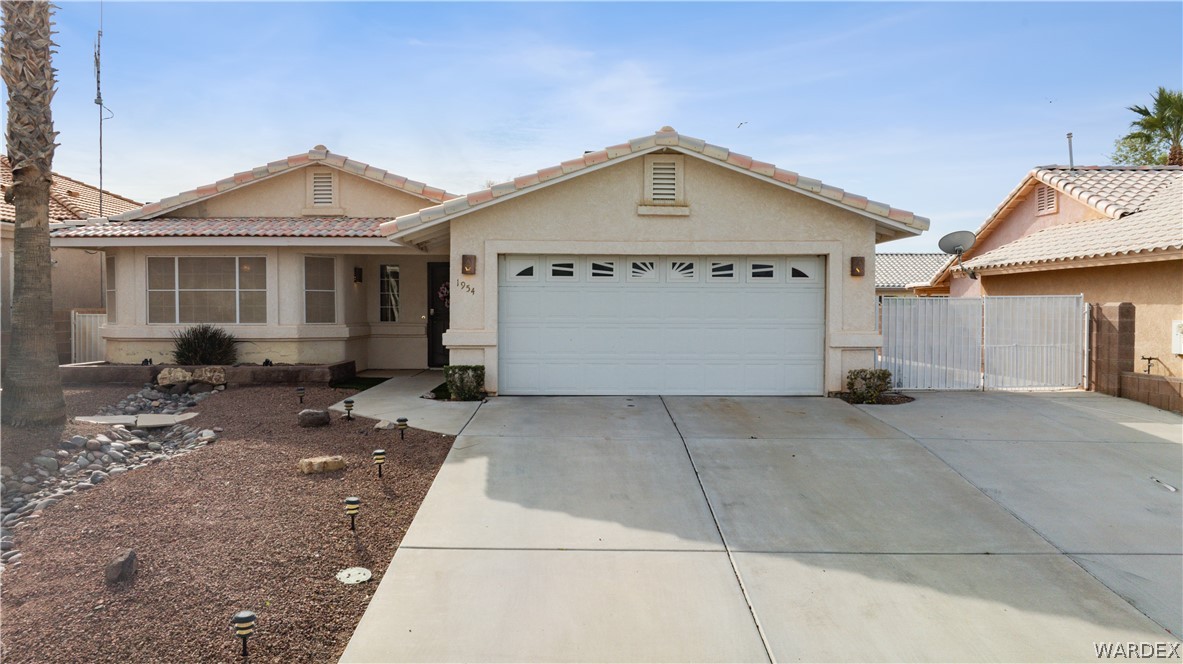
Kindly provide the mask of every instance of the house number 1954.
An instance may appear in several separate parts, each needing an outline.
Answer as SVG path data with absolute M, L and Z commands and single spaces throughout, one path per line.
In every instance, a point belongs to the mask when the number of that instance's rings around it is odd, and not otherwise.
M 477 293 L 474 287 L 468 283 L 460 279 L 456 279 L 456 285 L 457 289 L 471 294 Z

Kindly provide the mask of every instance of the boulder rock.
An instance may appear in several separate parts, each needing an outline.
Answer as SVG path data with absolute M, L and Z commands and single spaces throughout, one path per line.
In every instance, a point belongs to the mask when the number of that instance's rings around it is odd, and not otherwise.
M 226 383 L 225 371 L 224 367 L 218 366 L 208 366 L 195 369 L 192 375 L 192 381 L 207 384 L 212 386 L 221 385 Z
M 138 567 L 137 559 L 137 555 L 134 549 L 126 549 L 117 554 L 108 564 L 105 571 L 105 575 L 107 583 L 120 583 L 130 580 L 135 574 Z
M 213 387 L 211 384 L 202 382 L 194 382 L 189 385 L 188 389 L 188 393 L 193 394 L 199 394 L 213 391 Z
M 382 420 L 374 425 L 374 429 L 379 430 L 392 430 L 396 428 L 396 424 L 386 420 Z
M 164 368 L 157 377 L 157 384 L 164 386 L 169 386 L 184 383 L 189 383 L 192 379 L 192 374 L 188 371 L 182 368 L 176 367 Z
M 87 450 L 96 451 L 101 449 L 102 445 L 97 439 L 91 439 L 85 442 L 85 446 Z
M 76 435 L 71 437 L 69 441 L 68 441 L 70 445 L 76 448 L 85 446 L 87 440 L 84 436 Z
M 43 456 L 37 456 L 32 461 L 33 463 L 51 472 L 56 472 L 58 469 L 58 463 L 56 459 Z
M 304 427 L 311 427 L 326 426 L 330 424 L 330 418 L 327 410 L 303 409 L 298 415 L 299 426 Z
M 325 456 L 301 459 L 298 463 L 299 470 L 305 474 L 309 474 L 329 472 L 345 468 L 345 462 L 342 456 L 338 455 L 332 456 Z

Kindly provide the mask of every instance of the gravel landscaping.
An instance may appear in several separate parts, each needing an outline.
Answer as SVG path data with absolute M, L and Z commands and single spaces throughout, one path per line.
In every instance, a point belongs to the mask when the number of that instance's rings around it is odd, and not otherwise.
M 344 420 L 335 412 L 329 427 L 300 428 L 296 419 L 301 408 L 325 408 L 355 391 L 309 386 L 301 406 L 292 386 L 240 387 L 205 395 L 194 406 L 165 399 L 127 399 L 134 386 L 73 390 L 66 397 L 71 416 L 95 414 L 120 402 L 140 408 L 187 410 L 199 416 L 174 427 L 145 432 L 102 425 L 67 425 L 56 432 L 4 431 L 4 463 L 19 465 L 44 449 L 67 451 L 62 462 L 102 464 L 116 452 L 119 470 L 85 488 L 53 473 L 42 492 L 22 496 L 27 504 L 53 490 L 47 504 L 18 514 L 7 491 L 10 550 L 20 552 L 3 573 L 0 659 L 6 662 L 238 662 L 239 646 L 228 623 L 236 611 L 248 609 L 258 614 L 258 629 L 250 641 L 251 660 L 273 662 L 327 662 L 338 658 L 454 439 L 411 428 L 402 442 L 394 430 L 375 430 L 373 419 Z M 129 583 L 109 584 L 103 575 L 109 561 L 129 547 L 137 553 L 138 571 Z M 340 454 L 346 469 L 304 476 L 296 468 L 300 458 Z M 374 579 L 351 587 L 335 580 L 336 572 L 355 565 L 371 569 Z M 351 533 L 342 501 L 347 496 L 361 497 L 357 533 Z M 382 480 L 377 478 L 370 454 L 379 446 L 387 452 Z M 92 450 L 68 445 L 73 436 L 100 441 L 107 449 Z

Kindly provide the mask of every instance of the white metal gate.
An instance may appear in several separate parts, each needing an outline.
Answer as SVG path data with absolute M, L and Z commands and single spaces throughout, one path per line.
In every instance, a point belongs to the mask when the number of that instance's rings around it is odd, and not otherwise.
M 81 313 L 77 311 L 71 311 L 71 361 L 75 363 L 105 360 L 105 346 L 101 333 L 101 327 L 106 324 L 107 317 L 105 313 Z
M 884 343 L 876 365 L 891 371 L 896 388 L 955 390 L 988 389 L 1009 390 L 1072 388 L 1082 386 L 1085 363 L 1087 312 L 1081 296 L 1013 296 L 973 298 L 881 298 L 880 325 Z

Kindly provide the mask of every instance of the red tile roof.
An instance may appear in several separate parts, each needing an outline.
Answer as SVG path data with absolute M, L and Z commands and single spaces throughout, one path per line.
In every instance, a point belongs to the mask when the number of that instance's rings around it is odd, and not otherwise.
M 293 237 L 348 238 L 381 238 L 378 227 L 390 218 L 320 217 L 296 217 L 292 218 L 259 217 L 255 218 L 166 218 L 104 223 L 54 229 L 50 234 L 55 238 L 117 238 L 140 237 Z
M 445 191 L 330 152 L 321 144 L 306 153 L 295 155 L 235 174 L 211 184 L 204 185 L 161 200 L 113 217 L 112 220 L 125 221 L 155 217 L 170 211 L 285 172 L 312 165 L 327 166 L 365 178 L 436 203 L 444 201 L 455 196 Z
M 50 221 L 81 220 L 98 216 L 99 197 L 102 196 L 104 215 L 121 213 L 138 208 L 140 203 L 104 190 L 100 193 L 98 188 L 53 172 L 50 196 Z M 11 165 L 7 157 L 0 154 L 0 191 L 6 190 L 13 184 L 13 173 Z M 14 206 L 0 199 L 0 221 L 15 221 L 15 210 Z

